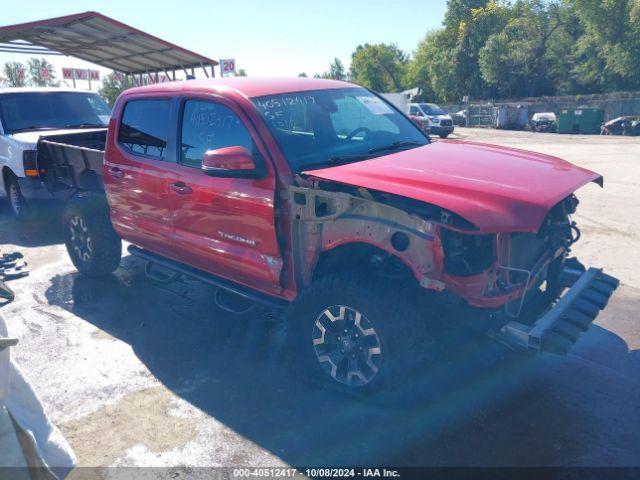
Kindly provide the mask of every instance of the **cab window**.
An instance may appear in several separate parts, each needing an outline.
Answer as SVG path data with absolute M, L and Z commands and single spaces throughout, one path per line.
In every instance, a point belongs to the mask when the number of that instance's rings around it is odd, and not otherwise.
M 210 101 L 194 100 L 187 100 L 184 105 L 181 127 L 181 142 L 180 163 L 195 168 L 200 168 L 202 159 L 206 151 L 233 146 L 242 146 L 255 156 L 256 148 L 249 132 L 237 115 L 229 108 L 224 105 Z
M 126 103 L 119 130 L 118 142 L 126 149 L 133 153 L 157 159 L 165 159 L 170 117 L 170 100 L 134 100 Z

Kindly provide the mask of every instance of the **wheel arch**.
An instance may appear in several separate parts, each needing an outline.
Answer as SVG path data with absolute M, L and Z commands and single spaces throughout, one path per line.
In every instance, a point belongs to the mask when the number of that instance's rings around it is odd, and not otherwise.
M 15 173 L 9 166 L 5 165 L 2 169 L 1 182 L 0 186 L 5 193 L 9 193 L 7 191 L 6 185 L 10 175 L 16 176 Z
M 380 244 L 364 240 L 357 241 L 345 241 L 331 246 L 322 250 L 319 255 L 313 269 L 313 280 L 328 274 L 371 267 L 385 267 L 384 262 L 389 267 L 394 267 L 397 273 L 399 273 L 419 279 L 419 273 L 404 259 L 394 251 Z

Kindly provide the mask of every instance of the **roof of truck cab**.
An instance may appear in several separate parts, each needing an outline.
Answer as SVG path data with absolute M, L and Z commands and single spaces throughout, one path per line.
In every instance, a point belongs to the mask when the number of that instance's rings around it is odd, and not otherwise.
M 249 98 L 270 95 L 317 90 L 357 87 L 358 86 L 348 82 L 334 80 L 298 77 L 288 78 L 234 77 L 216 78 L 168 82 L 134 88 L 127 90 L 127 94 L 159 92 L 203 92 L 222 93 L 226 91 L 234 91 Z

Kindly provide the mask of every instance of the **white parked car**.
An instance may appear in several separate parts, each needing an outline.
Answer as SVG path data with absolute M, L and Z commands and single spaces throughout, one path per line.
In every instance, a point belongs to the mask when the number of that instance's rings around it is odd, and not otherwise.
M 48 193 L 40 179 L 37 163 L 36 145 L 40 137 L 74 132 L 82 129 L 103 128 L 108 125 L 111 110 L 105 101 L 96 93 L 60 88 L 8 88 L 0 90 L 0 196 L 8 196 L 13 214 L 19 219 L 26 218 L 29 210 L 40 200 L 52 200 L 52 195 Z
M 440 108 L 438 105 L 429 103 L 410 103 L 408 114 L 419 119 L 423 127 L 428 133 L 437 135 L 443 138 L 445 138 L 454 131 L 453 121 L 450 115 Z

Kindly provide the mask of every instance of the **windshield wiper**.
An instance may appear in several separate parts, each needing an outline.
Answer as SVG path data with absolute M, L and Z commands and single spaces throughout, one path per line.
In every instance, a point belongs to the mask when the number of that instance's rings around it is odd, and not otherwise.
M 427 144 L 416 141 L 396 141 L 388 145 L 377 147 L 372 148 L 367 151 L 371 154 L 384 151 L 393 150 L 397 150 L 405 147 L 414 146 L 423 146 Z
M 304 170 L 310 170 L 327 166 L 332 166 L 371 159 L 376 156 L 375 153 L 391 150 L 397 150 L 405 147 L 414 146 L 422 146 L 428 144 L 415 141 L 398 141 L 385 146 L 377 147 L 369 149 L 366 153 L 342 155 L 334 156 L 324 161 L 308 164 L 304 166 Z
M 371 152 L 367 153 L 334 156 L 329 159 L 332 163 L 337 163 L 345 161 L 354 161 L 367 159 L 371 158 Z

